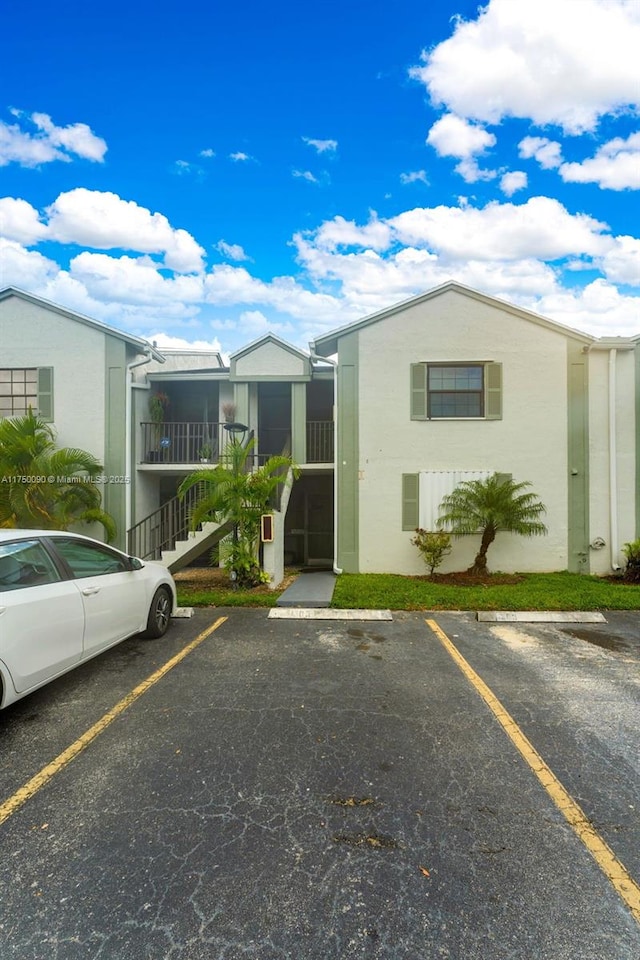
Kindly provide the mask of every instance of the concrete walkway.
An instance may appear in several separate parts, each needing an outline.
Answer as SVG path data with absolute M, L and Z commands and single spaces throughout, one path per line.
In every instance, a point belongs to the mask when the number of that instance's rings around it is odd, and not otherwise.
M 297 578 L 281 595 L 276 602 L 276 607 L 324 608 L 329 606 L 331 602 L 335 585 L 336 575 L 326 570 L 301 573 Z

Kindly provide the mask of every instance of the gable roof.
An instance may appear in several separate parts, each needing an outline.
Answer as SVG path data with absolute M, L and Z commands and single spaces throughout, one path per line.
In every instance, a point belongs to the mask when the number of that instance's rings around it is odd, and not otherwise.
M 595 342 L 596 338 L 500 299 L 488 295 L 455 281 L 449 281 L 425 293 L 393 305 L 358 321 L 347 324 L 317 338 L 310 343 L 311 352 L 323 356 L 330 356 L 338 352 L 338 341 L 341 337 L 400 313 L 409 308 L 438 297 L 448 292 L 454 292 L 498 308 L 520 318 L 558 332 L 587 344 Z
M 62 316 L 90 327 L 106 335 L 112 336 L 122 340 L 134 347 L 141 353 L 149 351 L 152 357 L 160 362 L 164 362 L 164 356 L 147 340 L 134 336 L 123 331 L 53 303 L 43 298 L 14 287 L 9 286 L 0 290 L 0 302 L 15 297 L 34 304 Z
M 284 340 L 270 332 L 239 349 L 229 356 L 232 361 L 244 356 L 258 349 L 267 343 L 271 343 L 299 358 L 306 361 L 309 361 L 309 354 Z
M 230 380 L 242 380 L 246 379 L 255 380 L 309 380 L 311 375 L 311 360 L 309 354 L 272 333 L 268 333 L 230 355 Z M 251 369 L 251 362 L 247 365 L 245 361 L 253 354 L 259 355 L 266 348 L 270 360 L 263 370 Z M 283 365 L 278 369 L 272 366 L 274 359 L 279 355 L 282 359 Z M 270 352 L 268 348 L 276 348 Z

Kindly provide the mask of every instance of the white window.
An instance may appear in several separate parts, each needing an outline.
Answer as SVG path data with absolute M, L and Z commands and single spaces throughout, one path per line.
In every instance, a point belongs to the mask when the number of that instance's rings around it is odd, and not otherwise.
M 502 364 L 488 361 L 457 362 L 422 362 L 411 365 L 410 378 L 411 405 L 409 414 L 413 420 L 470 419 L 499 420 L 502 416 Z
M 49 421 L 53 420 L 53 399 L 52 395 L 53 373 L 53 368 L 47 367 L 34 368 L 0 368 L 0 418 L 23 416 L 28 413 L 29 408 L 44 420 Z

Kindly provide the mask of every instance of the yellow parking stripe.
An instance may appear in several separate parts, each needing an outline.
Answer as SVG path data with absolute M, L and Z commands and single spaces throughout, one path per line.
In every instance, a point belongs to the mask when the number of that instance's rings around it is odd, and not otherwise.
M 76 757 L 121 714 L 226 621 L 227 617 L 220 617 L 211 626 L 201 633 L 178 653 L 141 683 L 121 700 L 73 743 L 42 769 L 23 786 L 0 805 L 0 826 L 28 800 L 32 797 L 61 770 Z
M 427 619 L 426 623 L 488 706 L 509 737 L 576 834 L 592 855 L 605 875 L 628 907 L 636 920 L 640 923 L 640 887 L 604 840 L 596 831 L 581 808 L 565 789 L 516 723 L 492 692 L 434 620 Z

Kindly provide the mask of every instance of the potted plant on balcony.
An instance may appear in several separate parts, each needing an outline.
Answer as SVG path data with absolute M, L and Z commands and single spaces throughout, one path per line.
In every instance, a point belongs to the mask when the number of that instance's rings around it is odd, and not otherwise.
M 199 457 L 201 463 L 209 463 L 211 459 L 212 455 L 212 445 L 208 442 L 204 442 L 199 451 Z
M 149 397 L 149 411 L 152 423 L 154 424 L 153 432 L 155 449 L 148 452 L 148 460 L 151 462 L 158 462 L 161 457 L 160 443 L 162 434 L 162 424 L 165 422 L 166 412 L 169 406 L 169 397 L 161 391 L 157 391 Z
M 234 421 L 236 416 L 236 405 L 233 401 L 229 401 L 222 403 L 221 408 L 223 416 L 224 416 L 225 422 L 229 423 Z

